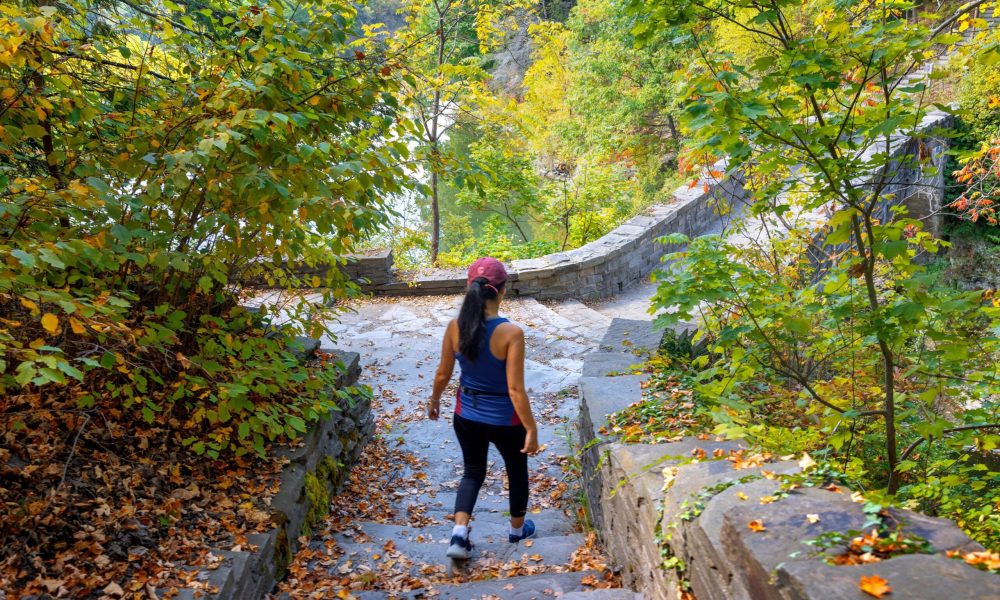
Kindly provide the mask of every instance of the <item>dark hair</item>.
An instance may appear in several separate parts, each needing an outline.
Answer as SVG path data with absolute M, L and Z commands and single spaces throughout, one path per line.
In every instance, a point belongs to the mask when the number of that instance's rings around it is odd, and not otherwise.
M 485 333 L 485 304 L 486 300 L 497 298 L 505 283 L 497 287 L 489 285 L 488 278 L 480 277 L 475 279 L 470 283 L 458 317 L 459 339 L 459 352 L 468 360 L 475 361 L 478 357 L 482 347 Z

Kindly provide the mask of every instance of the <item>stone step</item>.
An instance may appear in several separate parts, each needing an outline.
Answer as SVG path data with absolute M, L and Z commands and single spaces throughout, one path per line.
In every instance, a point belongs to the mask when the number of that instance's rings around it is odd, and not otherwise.
M 546 600 L 557 597 L 562 598 L 575 594 L 587 600 L 599 600 L 615 598 L 632 598 L 636 596 L 592 595 L 599 592 L 605 592 L 609 590 L 596 590 L 582 583 L 590 577 L 600 579 L 601 574 L 593 571 L 557 573 L 521 576 L 503 579 L 487 580 L 454 584 L 436 585 L 434 591 L 438 593 L 437 598 L 451 600 L 480 600 L 484 598 L 501 598 L 505 600 Z M 415 594 L 407 598 L 418 598 L 423 596 Z
M 578 300 L 564 300 L 552 305 L 552 309 L 559 314 L 566 316 L 577 323 L 597 329 L 605 328 L 610 323 L 611 318 L 590 307 Z
M 366 542 L 357 542 L 342 534 L 336 534 L 333 538 L 344 554 L 330 566 L 322 566 L 326 562 L 319 560 L 310 568 L 327 569 L 332 575 L 367 571 L 376 572 L 433 576 L 444 574 L 448 560 L 445 555 L 450 538 L 450 528 L 436 526 L 433 533 L 415 534 L 422 529 L 390 525 L 366 524 L 361 528 L 371 530 Z M 506 528 L 488 536 L 479 534 L 473 526 L 474 553 L 467 565 L 469 570 L 496 568 L 502 565 L 520 562 L 533 567 L 562 567 L 569 564 L 573 555 L 585 541 L 585 536 L 576 533 L 564 535 L 544 535 L 516 544 L 508 542 Z M 313 549 L 321 549 L 326 543 L 314 543 Z

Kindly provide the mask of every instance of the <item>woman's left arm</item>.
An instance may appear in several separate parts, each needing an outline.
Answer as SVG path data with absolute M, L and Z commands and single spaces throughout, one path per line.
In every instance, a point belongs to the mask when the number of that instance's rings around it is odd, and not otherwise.
M 452 342 L 457 326 L 456 321 L 452 320 L 447 327 L 443 338 L 440 361 L 435 375 L 431 399 L 428 401 L 427 414 L 430 419 L 435 420 L 439 419 L 440 405 L 440 398 L 451 379 L 455 363 L 455 349 Z

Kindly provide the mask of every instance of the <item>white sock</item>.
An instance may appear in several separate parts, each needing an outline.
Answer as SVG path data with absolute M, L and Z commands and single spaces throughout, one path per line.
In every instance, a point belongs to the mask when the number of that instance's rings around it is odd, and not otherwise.
M 519 536 L 523 534 L 523 524 L 522 527 L 515 528 L 512 526 L 510 526 L 510 534 L 512 535 Z
M 457 524 L 453 527 L 452 536 L 457 535 L 463 538 L 468 538 L 469 533 L 469 529 L 467 525 L 457 525 Z

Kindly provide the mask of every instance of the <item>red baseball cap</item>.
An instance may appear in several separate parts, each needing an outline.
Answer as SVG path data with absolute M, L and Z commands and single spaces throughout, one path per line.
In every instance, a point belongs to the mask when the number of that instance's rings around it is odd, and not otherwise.
M 476 279 L 480 277 L 486 278 L 488 283 L 495 287 L 499 287 L 507 281 L 508 275 L 504 266 L 499 260 L 491 257 L 484 257 L 478 259 L 469 267 L 467 283 L 470 284 Z

